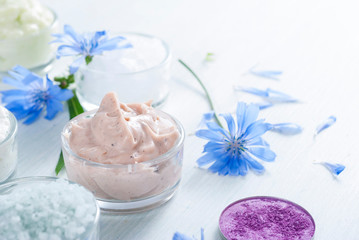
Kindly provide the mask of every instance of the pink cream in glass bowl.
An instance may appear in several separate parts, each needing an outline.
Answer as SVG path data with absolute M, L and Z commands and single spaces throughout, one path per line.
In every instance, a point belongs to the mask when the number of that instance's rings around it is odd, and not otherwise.
M 94 194 L 102 210 L 109 212 L 127 213 L 141 211 L 153 208 L 167 201 L 172 197 L 180 182 L 183 156 L 184 130 L 180 122 L 168 114 L 150 107 L 150 103 L 140 104 L 127 104 L 119 103 L 114 93 L 108 93 L 102 101 L 99 109 L 86 112 L 74 118 L 67 123 L 62 132 L 62 146 L 67 175 L 69 179 L 84 186 Z

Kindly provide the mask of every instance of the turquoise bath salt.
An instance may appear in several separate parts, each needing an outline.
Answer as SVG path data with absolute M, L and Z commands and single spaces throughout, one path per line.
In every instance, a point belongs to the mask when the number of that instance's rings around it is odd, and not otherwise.
M 32 239 L 43 240 L 64 240 L 87 239 L 92 240 L 97 238 L 98 207 L 92 194 L 80 185 L 71 183 L 63 179 L 35 177 L 36 178 L 25 178 L 11 181 L 0 186 L 0 239 L 15 240 L 28 240 Z

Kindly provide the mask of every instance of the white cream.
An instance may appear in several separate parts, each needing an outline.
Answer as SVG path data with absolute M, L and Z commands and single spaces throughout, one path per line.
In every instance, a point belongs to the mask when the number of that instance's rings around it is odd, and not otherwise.
M 10 119 L 13 117 L 6 109 L 0 106 L 0 182 L 5 180 L 12 174 L 14 170 L 16 165 L 17 155 L 17 146 L 15 137 L 17 129 L 16 128 L 16 120 L 11 121 Z
M 1 142 L 8 136 L 10 128 L 10 119 L 9 119 L 7 111 L 2 107 L 0 107 L 0 142 Z
M 37 34 L 43 29 L 51 25 L 54 19 L 54 17 L 50 10 L 44 7 L 39 1 L 35 0 L 0 0 L 0 39 L 14 39 L 19 38 L 26 35 Z
M 54 28 L 53 24 L 55 20 L 54 14 L 37 0 L 0 0 L 0 71 L 7 71 L 17 64 L 30 68 L 45 64 L 50 61 L 53 56 L 54 51 L 54 47 L 49 44 L 52 39 L 51 35 L 53 32 Z

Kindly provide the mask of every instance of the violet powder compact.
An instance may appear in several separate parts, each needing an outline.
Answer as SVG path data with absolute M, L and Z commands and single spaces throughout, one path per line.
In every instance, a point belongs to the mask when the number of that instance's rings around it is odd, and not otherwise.
M 261 196 L 259 197 L 252 197 L 239 200 L 227 206 L 221 214 L 219 221 L 219 227 L 223 238 L 227 240 L 268 240 L 272 239 L 281 240 L 309 240 L 313 239 L 315 228 L 315 224 L 311 215 L 302 207 L 292 202 L 278 198 Z

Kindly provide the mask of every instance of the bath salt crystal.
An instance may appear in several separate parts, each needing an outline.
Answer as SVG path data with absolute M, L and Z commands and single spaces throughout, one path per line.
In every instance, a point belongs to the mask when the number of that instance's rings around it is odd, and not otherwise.
M 51 182 L 35 182 L 31 185 L 25 184 L 25 186 L 19 185 L 11 191 L 3 193 L 0 197 L 0 239 L 15 240 L 28 240 L 32 239 L 43 240 L 61 240 L 90 239 L 85 233 L 93 229 L 95 220 L 97 208 L 94 198 L 91 193 L 81 186 L 74 184 L 62 179 Z

